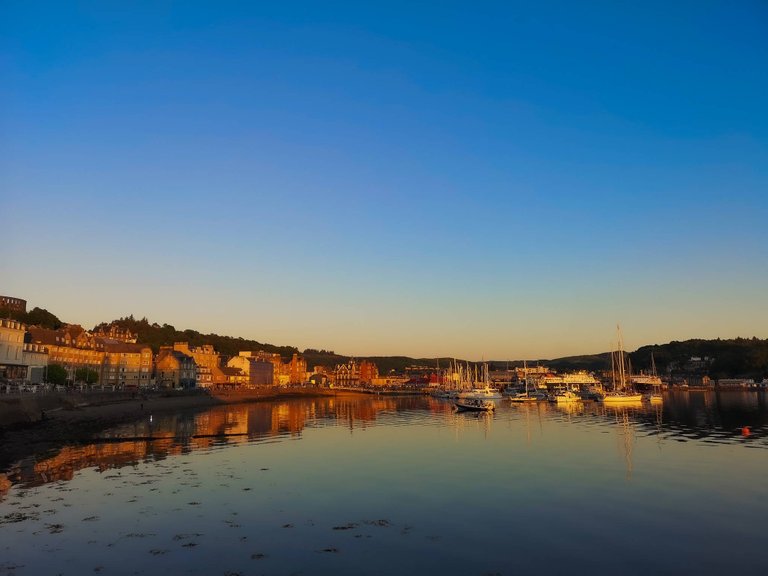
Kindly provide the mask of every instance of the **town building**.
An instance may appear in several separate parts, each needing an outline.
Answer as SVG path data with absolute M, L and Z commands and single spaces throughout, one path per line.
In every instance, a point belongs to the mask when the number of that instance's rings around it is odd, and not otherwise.
M 238 368 L 226 366 L 212 368 L 213 379 L 217 386 L 238 387 L 243 387 L 248 385 L 248 375 Z
M 155 381 L 156 385 L 162 388 L 181 389 L 188 389 L 196 387 L 196 381 L 197 367 L 194 358 L 176 350 L 169 346 L 161 346 L 155 362 Z
M 24 380 L 27 376 L 27 367 L 24 363 L 23 350 L 24 352 L 24 341 L 26 326 L 23 324 L 14 320 L 4 319 L 0 319 L 0 377 L 10 380 Z
M 15 312 L 26 313 L 26 308 L 27 304 L 26 300 L 18 298 L 8 296 L 4 296 L 0 295 L 0 310 L 7 310 Z
M 277 385 L 281 383 L 282 365 L 282 359 L 280 354 L 263 351 L 240 351 L 237 357 L 251 358 L 257 361 L 270 363 L 272 367 L 272 376 L 270 385 Z M 263 370 L 262 366 L 259 370 Z
M 359 366 L 355 359 L 351 359 L 346 363 L 337 365 L 334 371 L 334 385 L 338 387 L 354 387 L 360 385 L 360 373 Z
M 220 355 L 215 350 L 212 345 L 206 344 L 191 348 L 187 342 L 175 342 L 172 349 L 183 353 L 194 358 L 198 370 L 197 381 L 199 387 L 207 388 L 220 383 L 226 383 L 226 381 L 218 382 L 214 376 L 214 369 L 220 367 Z
M 367 360 L 362 360 L 359 365 L 359 377 L 360 383 L 367 384 L 372 384 L 374 380 L 378 378 L 379 374 L 378 367 L 374 362 Z
M 119 342 L 130 343 L 136 343 L 139 336 L 127 329 L 124 329 L 119 326 L 111 323 L 108 327 L 102 327 L 93 333 L 95 337 Z
M 308 377 L 306 360 L 302 357 L 295 353 L 294 353 L 291 361 L 285 364 L 281 364 L 280 368 L 281 372 L 280 377 L 280 384 L 301 384 L 307 381 Z
M 99 376 L 99 383 L 103 385 L 131 388 L 148 388 L 152 382 L 153 353 L 150 347 L 146 345 L 124 342 L 104 342 L 104 358 Z
M 32 384 L 38 384 L 46 382 L 48 361 L 49 356 L 47 348 L 41 345 L 25 343 L 23 350 L 23 363 L 27 369 L 25 380 Z
M 239 356 L 232 357 L 227 363 L 228 367 L 239 369 L 246 377 L 246 385 L 251 387 L 262 386 L 272 386 L 275 382 L 275 366 L 273 362 L 263 360 L 258 354 L 250 352 L 240 352 Z
M 67 372 L 67 381 L 74 383 L 76 379 L 76 372 L 80 369 L 90 369 L 101 375 L 105 357 L 104 342 L 79 326 L 69 325 L 56 330 L 37 327 L 29 327 L 27 331 L 29 343 L 44 346 L 48 351 L 48 364 L 56 364 L 62 366 Z

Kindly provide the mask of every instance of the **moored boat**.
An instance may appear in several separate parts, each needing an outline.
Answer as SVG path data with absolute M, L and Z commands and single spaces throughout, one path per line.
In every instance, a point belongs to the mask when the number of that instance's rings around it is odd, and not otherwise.
M 583 399 L 579 395 L 574 392 L 570 390 L 565 390 L 557 393 L 550 400 L 557 403 L 566 403 L 579 402 Z
M 495 408 L 494 402 L 472 398 L 466 398 L 464 399 L 459 399 L 454 402 L 456 409 L 460 411 L 493 411 Z
M 617 325 L 617 351 L 611 353 L 612 383 L 613 387 L 612 391 L 606 392 L 602 399 L 603 403 L 608 404 L 618 404 L 637 403 L 642 401 L 643 395 L 633 390 L 630 383 L 627 380 L 627 372 L 625 364 L 625 354 L 623 348 L 623 341 L 620 328 Z

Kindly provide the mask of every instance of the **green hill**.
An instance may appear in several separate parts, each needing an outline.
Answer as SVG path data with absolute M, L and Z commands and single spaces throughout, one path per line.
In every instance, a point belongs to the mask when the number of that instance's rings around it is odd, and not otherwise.
M 238 337 L 224 336 L 216 334 L 204 334 L 191 329 L 177 330 L 174 326 L 167 324 L 160 325 L 156 323 L 150 323 L 145 317 L 137 321 L 132 315 L 107 323 L 103 323 L 94 327 L 94 331 L 107 328 L 112 325 L 129 330 L 138 335 L 138 342 L 149 345 L 155 353 L 159 350 L 160 346 L 172 345 L 176 342 L 188 342 L 190 346 L 199 346 L 205 344 L 211 344 L 220 353 L 226 356 L 236 356 L 240 351 L 251 350 L 262 350 L 272 353 L 279 353 L 286 360 L 291 358 L 294 353 L 298 353 L 298 349 L 290 346 L 278 346 Z

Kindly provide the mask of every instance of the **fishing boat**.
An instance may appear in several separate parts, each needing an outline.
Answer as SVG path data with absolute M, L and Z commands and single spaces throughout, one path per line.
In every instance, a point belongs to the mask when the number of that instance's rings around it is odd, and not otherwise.
M 482 411 L 486 412 L 495 410 L 495 404 L 491 401 L 472 398 L 463 398 L 455 401 L 454 404 L 458 412 L 459 411 Z
M 636 403 L 642 401 L 642 394 L 635 392 L 628 381 L 625 366 L 625 356 L 623 348 L 623 341 L 620 327 L 617 326 L 617 351 L 611 355 L 612 373 L 612 380 L 613 390 L 605 393 L 602 400 L 606 404 L 615 404 Z

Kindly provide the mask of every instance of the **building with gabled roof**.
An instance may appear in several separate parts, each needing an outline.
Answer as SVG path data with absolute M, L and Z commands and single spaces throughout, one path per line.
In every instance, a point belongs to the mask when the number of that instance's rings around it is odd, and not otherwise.
M 156 385 L 162 388 L 181 389 L 190 389 L 196 387 L 196 380 L 197 368 L 194 358 L 183 353 L 175 350 L 170 346 L 161 346 L 155 361 L 155 370 L 154 372 Z

